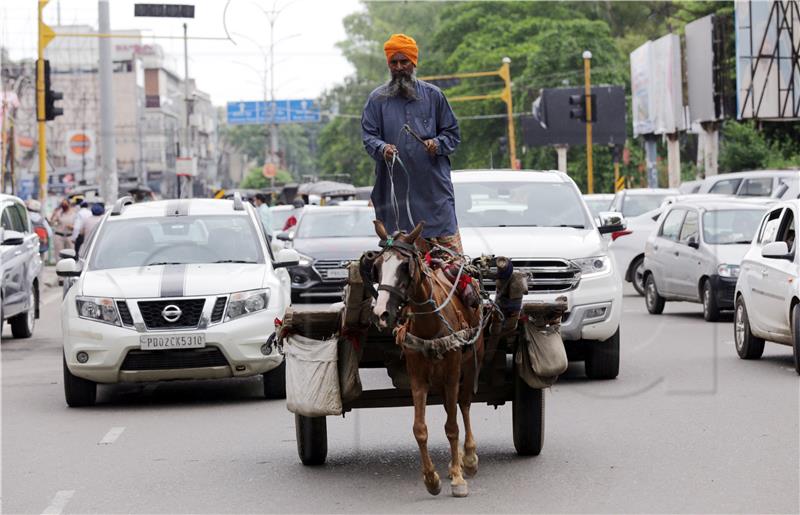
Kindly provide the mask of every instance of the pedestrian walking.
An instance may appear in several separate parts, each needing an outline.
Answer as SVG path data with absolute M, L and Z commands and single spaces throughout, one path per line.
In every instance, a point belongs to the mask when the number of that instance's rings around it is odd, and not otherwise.
M 50 218 L 50 224 L 54 233 L 54 252 L 57 260 L 61 250 L 66 249 L 73 249 L 74 245 L 71 239 L 77 213 L 77 209 L 71 205 L 65 197 L 52 214 Z

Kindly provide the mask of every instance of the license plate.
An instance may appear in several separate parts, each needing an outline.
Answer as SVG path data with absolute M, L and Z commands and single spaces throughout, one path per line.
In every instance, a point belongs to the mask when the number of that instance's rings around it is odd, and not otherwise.
M 348 269 L 329 269 L 327 272 L 327 278 L 332 279 L 344 279 L 348 278 L 349 274 Z
M 204 348 L 206 344 L 205 339 L 205 334 L 187 334 L 183 335 L 154 335 L 140 336 L 140 348 L 143 350 L 163 350 L 176 349 L 199 348 Z

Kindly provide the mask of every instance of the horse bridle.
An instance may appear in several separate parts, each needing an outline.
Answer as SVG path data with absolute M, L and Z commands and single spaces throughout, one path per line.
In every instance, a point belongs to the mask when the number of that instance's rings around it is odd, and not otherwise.
M 394 286 L 382 284 L 378 285 L 377 290 L 372 289 L 376 298 L 379 291 L 385 291 L 389 293 L 390 299 L 394 298 L 400 308 L 409 302 L 408 289 L 416 276 L 418 254 L 418 250 L 414 245 L 403 241 L 399 241 L 392 238 L 379 241 L 379 245 L 383 250 L 372 259 L 372 263 L 389 250 L 395 250 L 400 254 L 409 259 L 409 277 L 407 282 L 402 288 Z

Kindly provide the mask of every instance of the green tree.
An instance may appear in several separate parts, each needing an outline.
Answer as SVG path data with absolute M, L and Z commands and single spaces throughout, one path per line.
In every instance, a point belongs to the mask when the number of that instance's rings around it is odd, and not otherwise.
M 271 183 L 271 180 L 263 176 L 261 165 L 250 169 L 240 184 L 240 187 L 246 189 L 262 189 L 270 187 Z M 286 170 L 281 169 L 276 172 L 275 183 L 278 184 L 292 182 L 293 178 L 291 174 Z

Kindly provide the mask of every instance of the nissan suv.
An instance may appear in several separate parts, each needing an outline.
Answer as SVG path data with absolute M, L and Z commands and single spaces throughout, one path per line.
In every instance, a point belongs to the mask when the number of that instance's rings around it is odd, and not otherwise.
M 232 200 L 188 199 L 132 204 L 130 197 L 120 200 L 86 240 L 77 259 L 64 258 L 56 266 L 59 277 L 78 279 L 70 284 L 61 306 L 64 388 L 68 406 L 86 406 L 96 402 L 96 384 L 184 379 L 204 379 L 263 375 L 264 394 L 268 399 L 285 396 L 285 369 L 282 355 L 274 342 L 275 318 L 281 318 L 290 302 L 290 283 L 285 268 L 298 263 L 296 250 L 282 249 L 274 259 L 254 208 L 237 197 Z
M 528 273 L 528 292 L 522 302 L 552 301 L 561 296 L 568 298 L 568 311 L 561 322 L 561 334 L 570 360 L 585 361 L 586 376 L 595 379 L 614 379 L 619 373 L 620 325 L 622 310 L 622 278 L 608 253 L 607 242 L 601 235 L 624 229 L 622 217 L 618 213 L 602 212 L 598 217 L 604 225 L 596 224 L 575 183 L 564 173 L 553 171 L 518 171 L 487 170 L 452 172 L 456 209 L 465 254 L 476 260 L 482 255 L 502 255 L 511 259 L 515 269 Z

